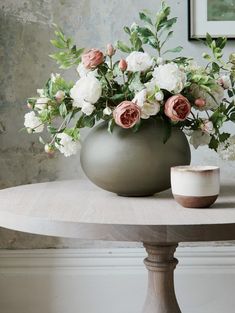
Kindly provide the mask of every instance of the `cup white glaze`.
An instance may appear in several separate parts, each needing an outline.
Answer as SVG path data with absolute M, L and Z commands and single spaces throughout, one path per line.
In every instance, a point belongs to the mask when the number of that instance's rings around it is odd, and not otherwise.
M 203 208 L 210 207 L 216 200 L 219 194 L 220 188 L 220 171 L 219 167 L 213 166 L 178 166 L 171 168 L 171 186 L 173 195 L 176 201 L 180 204 L 185 207 L 192 208 Z

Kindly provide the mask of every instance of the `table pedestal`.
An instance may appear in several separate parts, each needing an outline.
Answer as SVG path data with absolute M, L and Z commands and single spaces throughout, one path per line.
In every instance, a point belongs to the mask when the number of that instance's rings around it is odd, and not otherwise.
M 164 245 L 144 244 L 148 255 L 144 262 L 148 270 L 148 288 L 147 295 L 142 313 L 181 313 L 175 294 L 174 285 L 174 270 L 178 262 L 174 257 L 174 253 L 177 247 L 177 244 L 168 245 Z

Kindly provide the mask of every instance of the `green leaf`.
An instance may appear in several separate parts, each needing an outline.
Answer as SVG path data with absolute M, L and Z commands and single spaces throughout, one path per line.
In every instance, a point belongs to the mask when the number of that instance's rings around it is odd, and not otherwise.
M 220 133 L 219 138 L 220 142 L 225 142 L 230 136 L 230 134 L 229 133 L 225 133 L 225 132 L 221 134 Z
M 54 40 L 50 40 L 51 44 L 57 48 L 62 49 L 66 49 L 67 45 L 62 41 L 60 40 L 56 40 L 52 39 Z
M 83 119 L 83 123 L 85 127 L 87 127 L 92 128 L 95 124 L 95 116 L 93 115 L 89 115 L 91 116 L 84 116 Z
M 235 122 L 235 113 L 232 113 L 230 116 L 230 120 L 234 122 Z
M 115 101 L 120 100 L 120 101 L 125 99 L 125 95 L 121 93 L 122 94 L 115 94 L 114 96 L 110 97 L 110 100 Z
M 123 28 L 125 32 L 129 35 L 131 34 L 131 31 L 129 27 L 125 26 L 123 27 L 125 28 Z
M 64 117 L 67 115 L 67 109 L 65 104 L 63 102 L 59 107 L 59 111 L 61 116 Z
M 209 148 L 214 150 L 217 151 L 219 143 L 219 141 L 213 136 L 212 136 L 209 144 Z
M 109 120 L 108 125 L 108 131 L 111 135 L 115 126 L 115 122 L 114 119 L 110 119 L 112 120 Z
M 141 119 L 139 122 L 132 127 L 132 130 L 134 133 L 138 132 L 141 126 Z
M 162 42 L 161 47 L 162 48 L 167 41 L 172 37 L 174 32 L 172 31 L 170 31 L 167 35 L 165 40 Z
M 178 46 L 178 47 L 171 49 L 166 50 L 163 54 L 169 53 L 170 52 L 174 53 L 178 53 L 182 51 L 183 47 L 182 46 Z
M 132 51 L 131 48 L 130 48 L 125 44 L 121 41 L 117 41 L 116 46 L 117 48 L 123 52 L 130 53 Z
M 220 67 L 217 63 L 213 62 L 212 65 L 212 69 L 214 73 L 218 73 L 220 71 Z
M 222 49 L 226 46 L 227 40 L 227 38 L 225 37 L 220 37 L 218 38 L 217 38 L 216 42 L 216 46 L 220 48 L 221 49 Z
M 206 41 L 209 47 L 211 46 L 213 40 L 209 33 L 207 33 L 206 36 Z
M 151 25 L 153 25 L 151 18 L 144 13 L 142 12 L 140 12 L 139 15 L 140 19 Z
M 173 17 L 175 18 L 172 18 L 166 21 L 162 22 L 161 28 L 163 28 L 167 30 L 171 28 L 177 21 L 177 17 Z

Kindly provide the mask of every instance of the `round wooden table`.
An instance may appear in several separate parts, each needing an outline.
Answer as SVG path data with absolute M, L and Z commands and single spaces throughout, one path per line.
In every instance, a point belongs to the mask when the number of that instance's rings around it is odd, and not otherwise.
M 54 236 L 99 240 L 134 241 L 143 243 L 148 255 L 144 261 L 149 273 L 149 280 L 146 300 L 142 312 L 147 313 L 181 313 L 177 302 L 174 289 L 173 273 L 178 261 L 174 258 L 174 253 L 179 242 L 235 240 L 235 188 L 231 185 L 222 186 L 221 195 L 212 209 L 186 209 L 179 206 L 172 198 L 170 191 L 160 193 L 153 197 L 145 198 L 125 198 L 99 189 L 87 181 L 72 180 L 28 185 L 5 189 L 0 191 L 0 227 L 26 232 Z

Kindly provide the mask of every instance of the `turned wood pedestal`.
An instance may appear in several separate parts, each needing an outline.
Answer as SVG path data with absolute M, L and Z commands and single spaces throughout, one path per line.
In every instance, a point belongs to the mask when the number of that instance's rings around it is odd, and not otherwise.
M 178 244 L 166 245 L 162 245 L 144 244 L 145 247 L 148 254 L 147 258 L 144 261 L 145 265 L 148 270 L 148 288 L 145 303 L 143 308 L 142 313 L 181 313 L 176 297 L 174 287 L 174 270 L 178 262 L 178 260 L 174 258 L 174 253 Z
M 124 198 L 101 190 L 86 181 L 78 181 L 74 180 L 21 186 L 0 191 L 0 226 L 19 231 L 52 236 L 99 240 L 143 242 L 148 255 L 144 262 L 147 269 L 149 278 L 147 294 L 142 313 L 181 313 L 175 294 L 173 273 L 178 261 L 173 257 L 178 243 L 183 242 L 208 241 L 226 241 L 235 239 L 235 195 L 233 183 L 226 182 L 222 187 L 221 195 L 212 209 L 186 209 L 180 206 L 173 200 L 170 191 L 161 193 L 151 198 Z

